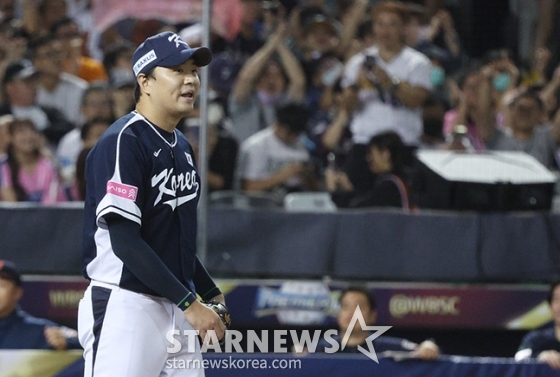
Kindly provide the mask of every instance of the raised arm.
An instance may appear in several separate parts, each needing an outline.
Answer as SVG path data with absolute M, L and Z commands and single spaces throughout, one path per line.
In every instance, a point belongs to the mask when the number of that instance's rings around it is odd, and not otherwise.
M 344 18 L 342 22 L 342 29 L 339 41 L 337 48 L 337 54 L 340 56 L 345 56 L 355 37 L 359 25 L 366 11 L 370 0 L 355 0 L 351 10 L 347 14 Z
M 492 96 L 492 86 L 491 82 L 492 74 L 490 67 L 484 67 L 481 72 L 482 76 L 479 87 L 477 104 L 476 108 L 471 115 L 476 124 L 481 137 L 484 142 L 488 142 L 494 134 L 496 127 L 496 120 Z
M 278 45 L 277 51 L 280 57 L 281 63 L 285 71 L 288 76 L 289 82 L 288 92 L 291 99 L 297 101 L 303 101 L 305 96 L 306 79 L 305 74 L 298 60 L 282 40 Z
M 277 49 L 282 42 L 285 32 L 285 26 L 281 25 L 277 30 L 276 33 L 271 36 L 262 48 L 258 50 L 255 54 L 248 59 L 240 70 L 233 88 L 232 94 L 236 102 L 243 103 L 247 100 L 254 89 L 258 78 L 263 68 L 272 55 Z

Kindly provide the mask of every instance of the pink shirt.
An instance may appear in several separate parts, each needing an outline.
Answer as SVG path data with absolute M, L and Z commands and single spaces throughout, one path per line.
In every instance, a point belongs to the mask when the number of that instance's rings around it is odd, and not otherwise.
M 28 195 L 28 201 L 33 202 L 39 202 L 45 204 L 51 204 L 57 202 L 66 201 L 60 184 L 57 171 L 48 159 L 41 157 L 38 162 L 34 172 L 30 173 L 20 170 L 18 178 L 22 187 Z M 12 184 L 11 169 L 5 160 L 0 166 L 0 184 L 2 188 L 13 188 Z

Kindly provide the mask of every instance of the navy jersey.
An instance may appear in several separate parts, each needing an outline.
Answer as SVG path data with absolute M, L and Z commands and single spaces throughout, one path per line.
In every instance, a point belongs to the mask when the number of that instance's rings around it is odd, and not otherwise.
M 154 126 L 140 114 L 135 111 L 114 122 L 87 156 L 85 176 L 87 182 L 85 203 L 83 249 L 83 273 L 86 278 L 119 286 L 136 292 L 157 295 L 131 273 L 113 251 L 104 217 L 113 213 L 140 224 L 142 238 L 155 252 L 177 279 L 191 291 L 195 292 L 193 281 L 196 259 L 197 217 L 197 206 L 200 190 L 200 180 L 195 166 L 192 148 L 183 134 L 175 130 L 169 133 Z

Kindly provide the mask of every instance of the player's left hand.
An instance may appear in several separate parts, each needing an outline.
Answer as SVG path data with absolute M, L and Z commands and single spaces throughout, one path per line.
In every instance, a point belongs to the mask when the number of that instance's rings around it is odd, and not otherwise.
M 67 350 L 67 345 L 66 338 L 61 330 L 55 327 L 50 327 L 46 326 L 44 330 L 44 334 L 48 344 L 52 346 L 56 350 Z
M 214 331 L 218 340 L 222 339 L 225 334 L 225 326 L 221 319 L 215 311 L 197 300 L 192 303 L 184 312 L 185 317 L 189 323 L 193 326 L 194 329 L 199 331 L 199 335 L 203 340 L 206 339 L 206 335 L 207 331 Z
M 435 359 L 440 355 L 440 351 L 438 346 L 431 340 L 427 340 L 418 345 L 417 350 L 413 351 L 413 355 L 423 360 L 431 360 Z

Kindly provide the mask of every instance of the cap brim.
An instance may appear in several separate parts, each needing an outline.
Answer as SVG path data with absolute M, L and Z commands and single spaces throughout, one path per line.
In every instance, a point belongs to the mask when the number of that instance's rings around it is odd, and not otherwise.
M 212 54 L 209 48 L 205 47 L 199 47 L 197 48 L 185 49 L 177 52 L 164 59 L 157 64 L 159 66 L 166 67 L 170 67 L 174 66 L 179 65 L 192 58 L 197 66 L 201 67 L 207 65 L 211 62 L 212 58 Z
M 34 76 L 39 73 L 33 66 L 29 66 L 31 67 L 27 67 L 20 71 L 16 76 L 17 77 L 23 79 L 28 79 Z

